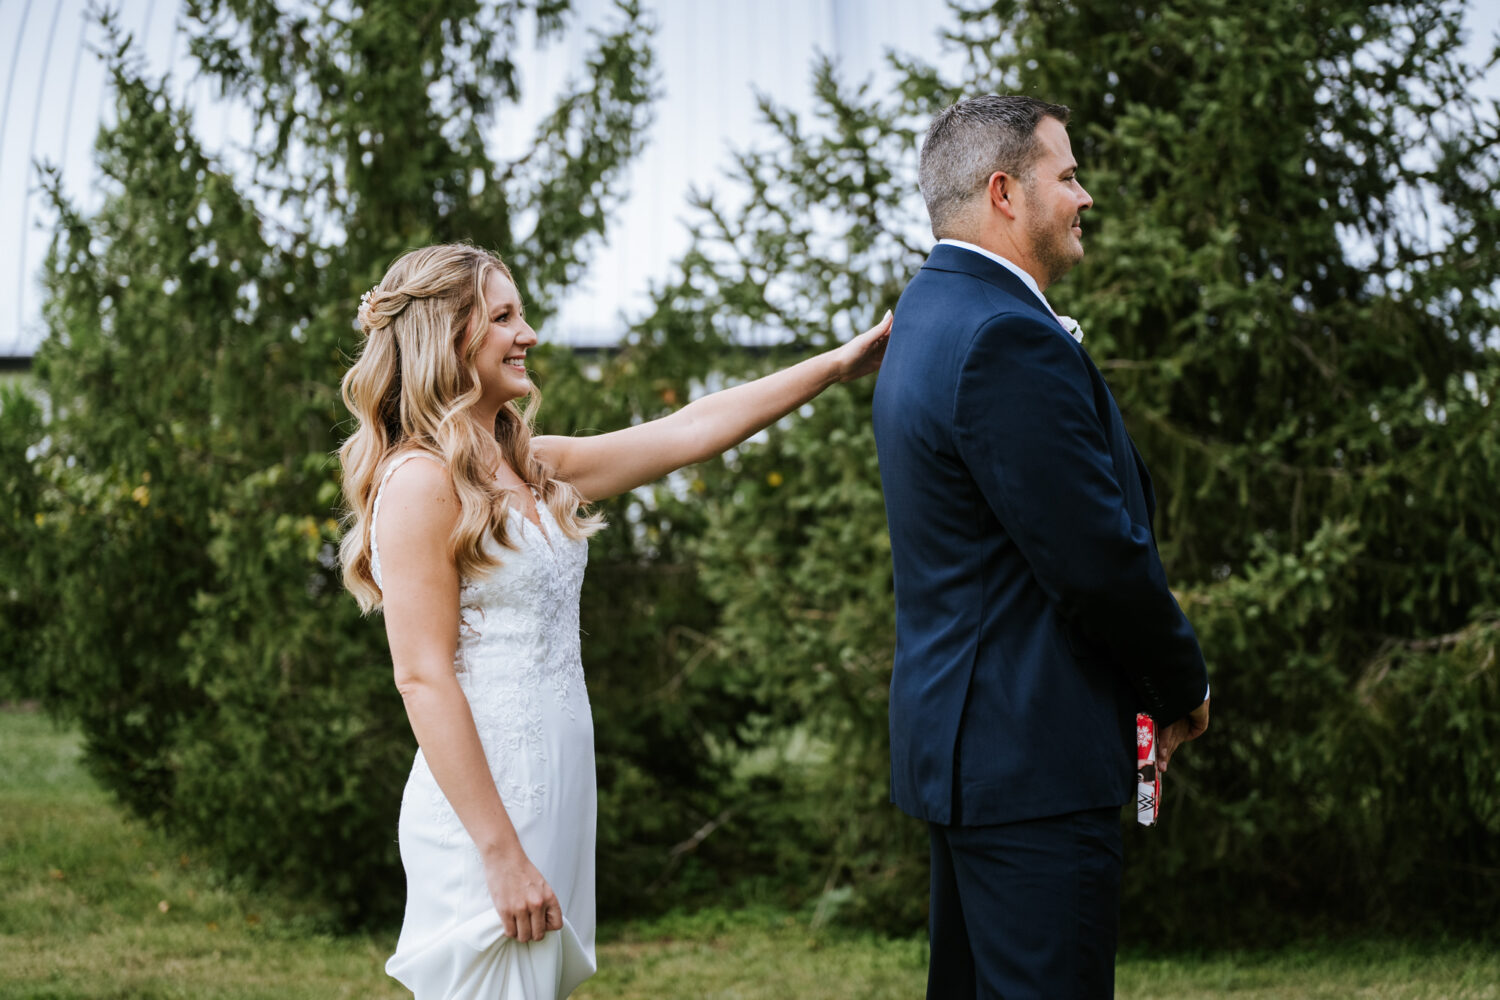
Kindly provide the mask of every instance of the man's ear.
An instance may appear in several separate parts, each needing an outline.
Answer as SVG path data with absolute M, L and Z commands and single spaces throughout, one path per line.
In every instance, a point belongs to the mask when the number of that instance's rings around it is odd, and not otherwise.
M 1011 196 L 1017 189 L 1016 179 L 1002 171 L 996 171 L 990 176 L 987 189 L 988 199 L 992 209 L 998 211 L 1013 221 L 1016 217 L 1016 208 Z

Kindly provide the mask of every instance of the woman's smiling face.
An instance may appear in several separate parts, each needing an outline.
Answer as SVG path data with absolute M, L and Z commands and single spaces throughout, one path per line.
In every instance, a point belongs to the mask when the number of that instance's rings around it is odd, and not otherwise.
M 488 270 L 484 285 L 484 296 L 487 315 L 472 328 L 465 346 L 476 337 L 483 337 L 474 360 L 485 399 L 498 405 L 530 394 L 532 387 L 526 372 L 524 359 L 527 350 L 538 342 L 538 337 L 526 321 L 521 303 L 513 282 L 497 269 Z

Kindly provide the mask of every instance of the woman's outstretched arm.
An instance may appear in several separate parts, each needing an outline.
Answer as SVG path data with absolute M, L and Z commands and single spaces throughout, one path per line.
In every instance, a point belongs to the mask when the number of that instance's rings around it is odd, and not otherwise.
M 436 781 L 481 853 L 489 891 L 508 935 L 521 942 L 540 940 L 546 931 L 562 928 L 562 914 L 556 895 L 526 855 L 494 783 L 467 700 L 455 676 L 453 665 L 459 628 L 460 585 L 457 569 L 448 554 L 451 533 L 459 515 L 459 502 L 446 470 L 432 461 L 416 460 L 407 462 L 391 476 L 383 495 L 379 521 L 374 525 L 381 559 L 384 611 L 396 681 L 416 737 Z
M 542 436 L 533 442 L 539 458 L 551 466 L 557 477 L 569 482 L 589 501 L 607 498 L 649 483 L 677 469 L 710 458 L 738 444 L 811 399 L 833 383 L 858 379 L 879 369 L 892 323 L 889 311 L 880 323 L 839 347 L 759 379 L 700 398 L 666 417 L 621 430 L 590 437 Z

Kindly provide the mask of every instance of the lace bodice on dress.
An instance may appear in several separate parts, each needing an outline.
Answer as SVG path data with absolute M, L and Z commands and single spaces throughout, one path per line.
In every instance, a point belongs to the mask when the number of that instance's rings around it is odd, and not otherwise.
M 545 784 L 523 780 L 536 768 L 514 766 L 523 755 L 533 764 L 546 762 L 546 733 L 556 713 L 588 725 L 589 709 L 581 661 L 579 603 L 587 558 L 587 540 L 567 537 L 544 504 L 537 502 L 542 529 L 512 507 L 509 535 L 517 548 L 508 548 L 489 538 L 484 544 L 501 562 L 484 576 L 461 580 L 459 633 L 453 666 L 468 701 L 492 771 L 508 808 L 539 807 Z M 391 462 L 378 489 L 372 513 L 372 572 L 378 587 L 382 581 L 376 532 L 382 492 L 395 469 L 412 457 L 434 458 L 418 451 Z

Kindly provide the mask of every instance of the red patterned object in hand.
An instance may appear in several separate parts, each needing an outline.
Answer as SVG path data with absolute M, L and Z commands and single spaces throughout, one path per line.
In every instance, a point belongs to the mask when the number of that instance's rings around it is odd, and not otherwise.
M 1151 716 L 1142 713 L 1137 715 L 1137 818 L 1140 825 L 1155 826 L 1159 814 L 1161 790 L 1160 776 L 1156 764 L 1156 726 Z

